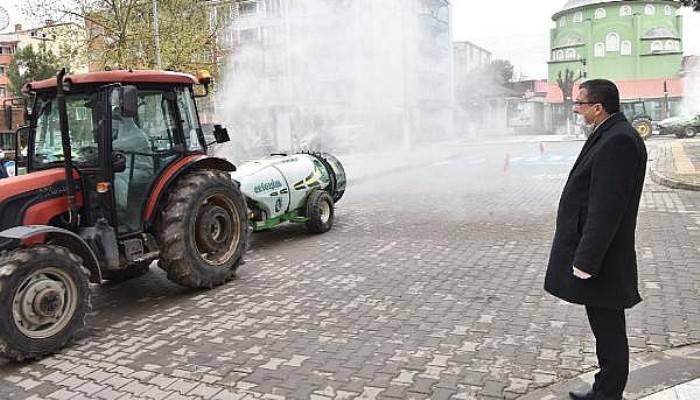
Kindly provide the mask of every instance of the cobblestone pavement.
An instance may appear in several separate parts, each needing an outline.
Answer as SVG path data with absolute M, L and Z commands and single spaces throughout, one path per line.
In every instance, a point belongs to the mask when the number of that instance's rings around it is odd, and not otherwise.
M 557 155 L 561 163 L 536 162 L 537 147 L 515 145 L 465 148 L 459 157 L 436 157 L 434 162 L 364 181 L 350 187 L 337 209 L 336 224 L 331 232 L 316 236 L 306 234 L 302 226 L 288 226 L 255 235 L 247 261 L 235 281 L 210 291 L 193 292 L 168 282 L 157 267 L 145 276 L 123 284 L 94 287 L 94 311 L 88 321 L 89 329 L 61 353 L 30 364 L 0 363 L 0 399 L 348 399 L 513 399 L 541 387 L 592 370 L 596 364 L 593 342 L 582 307 L 561 302 L 543 292 L 542 286 L 559 194 L 581 142 L 548 145 L 546 156 Z M 627 314 L 632 352 L 644 352 L 700 342 L 700 259 L 697 252 L 700 235 L 700 198 L 696 192 L 677 191 L 648 182 L 643 196 L 638 231 L 641 291 L 645 301 Z M 529 157 L 532 163 L 508 165 L 508 157 Z M 478 165 L 469 162 L 479 157 L 486 160 Z

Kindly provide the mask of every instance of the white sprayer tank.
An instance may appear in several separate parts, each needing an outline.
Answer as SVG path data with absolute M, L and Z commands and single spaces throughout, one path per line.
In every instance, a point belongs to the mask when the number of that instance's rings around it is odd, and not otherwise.
M 312 189 L 326 189 L 331 181 L 329 174 L 322 162 L 311 154 L 296 154 L 288 156 L 273 155 L 262 159 L 245 163 L 237 167 L 237 170 L 231 173 L 233 179 L 240 183 L 240 189 L 246 197 L 256 202 L 259 207 L 266 212 L 266 218 L 275 218 L 305 205 L 306 198 Z

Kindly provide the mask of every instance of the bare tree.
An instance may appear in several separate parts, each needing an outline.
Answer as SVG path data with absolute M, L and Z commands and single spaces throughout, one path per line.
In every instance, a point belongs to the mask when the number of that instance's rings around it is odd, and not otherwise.
M 557 75 L 557 84 L 562 92 L 564 104 L 564 113 L 567 121 L 572 122 L 572 94 L 573 88 L 577 81 L 579 81 L 584 76 L 580 73 L 578 77 L 575 77 L 575 72 L 568 68 L 562 71 L 560 70 Z

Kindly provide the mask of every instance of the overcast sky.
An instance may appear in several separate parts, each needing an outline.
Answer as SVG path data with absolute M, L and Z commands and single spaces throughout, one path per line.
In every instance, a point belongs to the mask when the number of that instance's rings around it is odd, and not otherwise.
M 455 40 L 468 40 L 492 52 L 494 58 L 509 59 L 523 75 L 532 78 L 547 78 L 547 62 L 549 55 L 549 30 L 554 24 L 550 17 L 562 8 L 566 0 L 531 0 L 527 1 L 511 0 L 494 0 L 487 2 L 472 0 L 453 0 L 453 28 Z M 684 47 L 686 55 L 700 55 L 700 12 L 693 12 L 684 8 Z M 10 25 L 6 31 L 12 29 L 15 23 L 27 24 L 19 9 L 22 0 L 2 0 L 0 4 L 10 12 Z

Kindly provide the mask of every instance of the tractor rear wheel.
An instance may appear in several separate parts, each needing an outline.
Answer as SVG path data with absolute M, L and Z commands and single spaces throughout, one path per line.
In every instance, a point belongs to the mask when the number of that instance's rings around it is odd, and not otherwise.
M 161 250 L 161 256 L 158 265 L 167 272 L 168 279 L 184 286 L 194 288 L 210 288 L 224 283 L 234 278 L 236 270 L 240 264 L 246 248 L 248 233 L 247 206 L 239 188 L 233 181 L 227 172 L 215 170 L 197 170 L 186 175 L 177 182 L 168 198 L 159 221 L 157 236 Z
M 51 245 L 40 245 L 29 248 L 13 250 L 0 257 L 0 355 L 18 361 L 37 358 L 55 352 L 64 346 L 84 324 L 85 317 L 91 308 L 88 281 L 89 273 L 78 256 L 63 247 Z
M 651 122 L 645 119 L 638 120 L 633 121 L 632 125 L 637 131 L 640 137 L 645 140 L 652 135 L 652 127 Z
M 313 233 L 323 233 L 330 230 L 334 221 L 334 202 L 332 197 L 326 191 L 320 190 L 315 190 L 309 194 L 306 205 L 306 216 L 308 219 L 306 226 L 309 231 Z

